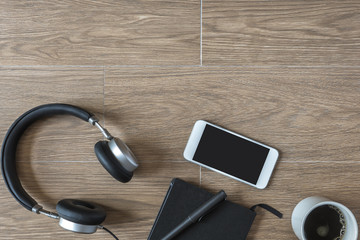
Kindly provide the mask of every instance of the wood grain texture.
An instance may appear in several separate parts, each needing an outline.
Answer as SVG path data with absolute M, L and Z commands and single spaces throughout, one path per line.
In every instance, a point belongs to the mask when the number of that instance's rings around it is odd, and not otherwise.
M 269 186 L 264 190 L 259 190 L 223 176 L 206 169 L 202 169 L 202 187 L 214 189 L 212 188 L 224 189 L 228 195 L 228 199 L 247 207 L 250 207 L 258 203 L 266 203 L 274 207 L 283 213 L 283 219 L 279 219 L 270 213 L 259 208 L 257 211 L 258 214 L 252 227 L 249 233 L 248 240 L 265 240 L 269 239 L 290 240 L 296 240 L 297 238 L 292 231 L 291 222 L 291 215 L 294 208 L 298 202 L 307 197 L 312 196 L 323 196 L 346 205 L 353 212 L 358 220 L 360 216 L 360 208 L 358 202 L 360 196 L 358 184 L 360 181 L 360 177 L 358 173 L 360 169 L 360 161 L 348 162 L 316 163 L 308 162 L 304 163 L 300 161 L 288 161 L 282 156 L 273 175 Z
M 140 65 L 192 65 L 199 64 L 200 54 L 200 1 L 164 1 L 160 0 L 148 1 L 123 1 L 109 0 L 95 1 L 91 0 L 81 1 L 70 1 L 0 1 L 0 14 L 1 18 L 0 25 L 0 65 L 127 65 L 131 64 Z
M 199 184 L 200 175 L 200 168 L 193 168 L 190 163 L 168 162 L 156 162 L 160 155 L 157 150 L 143 145 L 146 136 L 138 135 L 135 142 L 130 140 L 130 146 L 138 146 L 134 151 L 140 160 L 141 166 L 136 172 L 133 180 L 128 184 L 121 184 L 113 179 L 100 164 L 96 159 L 93 148 L 97 141 L 102 140 L 102 136 L 97 129 L 73 117 L 67 116 L 59 116 L 41 120 L 33 124 L 25 133 L 20 142 L 17 152 L 17 166 L 20 178 L 25 189 L 41 204 L 47 209 L 54 210 L 57 201 L 66 198 L 77 198 L 96 202 L 102 204 L 107 211 L 108 215 L 105 224 L 116 233 L 120 239 L 145 239 L 151 228 L 171 180 L 175 176 L 181 176 L 195 184 Z M 51 68 L 6 69 L 2 68 L 0 72 L 2 77 L 0 84 L 2 93 L 1 100 L 8 104 L 3 104 L 1 110 L 3 114 L 1 126 L 1 139 L 5 135 L 7 128 L 21 113 L 37 105 L 50 102 L 63 102 L 78 105 L 96 113 L 99 118 L 103 120 L 103 90 L 104 74 L 103 69 L 85 68 L 81 70 L 70 68 Z M 110 235 L 101 231 L 93 235 L 80 235 L 64 231 L 58 225 L 56 221 L 42 216 L 37 216 L 27 211 L 18 204 L 7 190 L 1 176 L 0 200 L 1 206 L 8 210 L 0 216 L 0 239 L 111 239 Z M 115 126 L 112 132 L 116 133 L 122 126 Z M 110 119 L 106 123 L 111 124 Z
M 0 123 L 1 133 L 1 138 L 4 136 L 7 129 L 11 124 L 18 117 L 24 112 L 38 105 L 55 102 L 59 102 L 71 104 L 77 104 L 88 110 L 101 115 L 103 111 L 102 101 L 103 97 L 103 81 L 104 75 L 103 68 L 86 68 L 80 69 L 56 67 L 42 68 L 25 68 L 0 68 L 0 87 L 1 91 L 0 98 L 1 103 L 0 109 L 2 120 Z M 70 125 L 66 121 L 62 124 Z M 77 122 L 76 118 L 74 121 Z
M 359 43 L 360 39 L 360 2 L 355 0 L 347 1 L 280 1 L 239 1 L 227 0 L 223 1 L 211 0 L 203 0 L 203 65 L 235 65 L 266 66 L 282 65 L 305 66 L 325 66 L 329 65 L 340 66 L 359 66 L 360 47 Z
M 95 162 L 92 145 L 102 137 L 96 129 L 76 118 L 68 116 L 60 116 L 41 120 L 32 125 L 25 133 L 20 142 L 17 153 L 18 163 L 17 167 L 26 190 L 29 189 L 33 197 L 40 202 L 44 201 L 47 206 L 60 199 L 62 188 L 71 189 L 69 185 L 76 185 L 80 181 L 85 183 L 83 176 L 79 175 L 83 179 L 78 179 L 72 175 L 78 173 L 71 167 L 57 172 L 57 169 L 67 162 L 71 162 L 78 167 Z M 7 129 L 17 117 L 31 108 L 45 103 L 60 102 L 77 105 L 96 113 L 102 118 L 103 106 L 103 69 L 90 68 L 80 69 L 55 67 L 43 69 L 26 68 L 22 69 L 14 68 L 0 68 L 0 99 L 1 103 L 0 108 L 1 115 L 0 128 L 0 136 L 2 141 Z M 21 207 L 8 192 L 1 175 L 0 200 L 0 206 L 7 210 L 0 215 L 0 239 L 48 239 L 55 235 L 64 232 L 53 222 L 45 217 L 37 216 Z M 42 186 L 42 182 L 49 182 L 48 188 Z M 66 178 L 72 184 L 64 184 Z M 69 235 L 68 239 L 74 238 Z M 49 208 L 53 209 L 54 205 Z
M 231 200 L 249 207 L 253 204 L 265 202 L 284 212 L 284 219 L 278 220 L 272 215 L 260 211 L 248 239 L 295 239 L 290 222 L 291 213 L 297 202 L 306 197 L 313 195 L 322 195 L 343 203 L 353 210 L 356 217 L 360 218 L 358 189 L 359 177 L 357 173 L 360 167 L 359 154 L 360 130 L 360 80 L 360 69 L 356 68 L 311 69 L 307 68 L 275 68 L 193 67 L 191 68 L 131 68 L 107 69 L 105 85 L 105 113 L 106 125 L 111 129 L 121 126 L 124 135 L 141 155 L 145 145 L 146 153 L 142 158 L 162 165 L 169 162 L 182 163 L 188 169 L 198 169 L 197 165 L 188 165 L 181 157 L 193 124 L 197 119 L 204 119 L 268 144 L 280 150 L 280 159 L 269 186 L 266 190 L 259 190 L 202 168 L 201 173 L 201 185 L 214 193 L 223 187 Z M 139 141 L 136 136 L 142 138 L 144 142 Z
M 22 113 L 37 105 L 53 102 L 61 102 L 78 105 L 96 114 L 109 131 L 127 143 L 139 159 L 140 167 L 129 184 L 119 184 L 101 167 L 93 153 L 93 145 L 102 138 L 98 130 L 73 117 L 65 116 L 40 120 L 27 130 L 20 142 L 17 167 L 24 186 L 39 203 L 52 210 L 58 200 L 69 197 L 86 199 L 104 205 L 108 215 L 105 223 L 120 239 L 138 240 L 147 238 L 172 178 L 178 177 L 214 192 L 224 188 L 231 200 L 248 207 L 259 202 L 266 202 L 284 212 L 284 219 L 280 220 L 260 209 L 249 236 L 248 240 L 277 239 L 283 240 L 296 239 L 290 224 L 291 213 L 297 202 L 310 195 L 322 195 L 349 206 L 360 222 L 359 194 L 360 146 L 360 47 L 360 5 L 356 0 L 342 1 L 244 1 L 218 0 L 188 1 L 145 0 L 131 1 L 102 0 L 68 1 L 5 1 L 0 2 L 0 136 L 2 140 L 11 123 Z M 204 119 L 279 149 L 280 158 L 268 188 L 259 190 L 185 161 L 182 154 L 194 122 L 199 119 Z M 0 181 L 0 239 L 112 239 L 110 235 L 102 231 L 89 235 L 76 234 L 62 230 L 56 222 L 42 216 L 37 216 L 23 209 L 8 192 L 1 176 Z
M 304 162 L 354 161 L 359 153 L 360 93 L 359 69 L 346 69 L 342 68 L 328 69 L 278 68 L 246 68 L 196 67 L 194 68 L 157 68 L 115 69 L 106 71 L 105 92 L 105 118 L 112 123 L 122 127 L 123 131 L 132 136 L 143 135 L 148 136 L 147 144 L 163 150 L 167 159 L 178 159 L 182 157 L 182 152 L 193 124 L 199 119 L 207 120 L 242 134 L 263 141 L 281 150 L 284 157 Z M 326 148 L 326 154 L 322 153 Z
M 94 152 L 86 151 L 79 147 L 79 151 L 83 151 L 83 155 L 92 161 L 78 162 L 72 161 L 55 163 L 46 161 L 48 155 L 45 153 L 37 157 L 38 161 L 28 160 L 19 163 L 19 174 L 25 188 L 40 203 L 46 208 L 54 210 L 57 201 L 67 198 L 80 199 L 95 202 L 102 205 L 108 214 L 104 224 L 116 234 L 119 239 L 145 239 L 149 233 L 151 228 L 173 176 L 180 175 L 195 184 L 199 184 L 199 168 L 185 168 L 186 164 L 169 162 L 157 165 L 151 162 L 142 161 L 141 166 L 136 173 L 132 181 L 126 184 L 119 183 L 111 177 L 95 158 Z M 0 221 L 2 222 L 0 238 L 4 239 L 112 239 L 110 235 L 100 230 L 96 234 L 88 235 L 76 234 L 63 230 L 58 224 L 56 220 L 51 220 L 42 216 L 37 216 L 25 210 L 11 197 L 6 188 L 1 188 L 0 193 L 1 206 L 10 209 L 0 216 Z M 59 142 L 59 147 L 64 146 L 53 158 L 61 158 L 65 151 L 66 144 L 69 140 L 64 139 Z M 31 149 L 24 146 L 23 150 L 28 152 L 39 151 L 37 146 Z M 89 141 L 89 145 L 95 144 Z M 48 147 L 54 146 L 48 143 Z

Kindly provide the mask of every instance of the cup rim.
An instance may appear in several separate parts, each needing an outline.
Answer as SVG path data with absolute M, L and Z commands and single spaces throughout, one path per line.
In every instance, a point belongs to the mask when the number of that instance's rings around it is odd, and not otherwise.
M 343 212 L 346 212 L 350 219 L 348 220 L 353 223 L 354 223 L 355 227 L 353 229 L 355 235 L 357 236 L 358 234 L 357 222 L 355 217 L 351 210 L 344 205 L 340 203 L 334 201 L 328 200 L 320 202 L 317 203 L 309 209 L 302 220 L 301 225 L 301 237 L 306 240 L 305 234 L 304 230 L 305 222 L 310 213 L 316 208 L 320 206 L 327 205 L 333 205 L 338 208 Z

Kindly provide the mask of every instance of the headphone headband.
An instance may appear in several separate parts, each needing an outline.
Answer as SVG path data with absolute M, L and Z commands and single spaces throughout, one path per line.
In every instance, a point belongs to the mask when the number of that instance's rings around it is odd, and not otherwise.
M 56 115 L 71 115 L 79 118 L 85 121 L 90 121 L 93 126 L 97 122 L 93 120 L 92 114 L 78 107 L 66 104 L 46 104 L 34 108 L 21 115 L 10 127 L 4 139 L 1 151 L 1 167 L 4 180 L 9 190 L 15 199 L 24 207 L 31 212 L 35 206 L 38 206 L 36 201 L 28 194 L 26 192 L 22 186 L 17 173 L 16 166 L 16 152 L 18 141 L 29 126 L 36 121 L 41 118 Z
M 133 175 L 133 172 L 138 166 L 136 158 L 126 144 L 119 139 L 115 138 L 104 128 L 99 124 L 99 120 L 92 114 L 81 108 L 72 105 L 55 103 L 38 106 L 26 112 L 16 119 L 5 135 L 1 150 L 1 168 L 4 181 L 8 189 L 13 196 L 22 206 L 28 210 L 38 214 L 42 214 L 55 219 L 59 219 L 59 225 L 65 229 L 75 232 L 86 233 L 94 233 L 99 228 L 107 229 L 100 225 L 105 219 L 106 213 L 102 206 L 97 204 L 80 200 L 70 199 L 64 199 L 58 202 L 56 206 L 56 212 L 51 212 L 44 209 L 26 192 L 21 183 L 17 173 L 16 164 L 16 153 L 18 144 L 21 137 L 28 127 L 40 118 L 56 115 L 71 115 L 79 118 L 98 128 L 107 140 L 96 143 L 94 149 L 96 155 L 99 161 L 108 172 L 117 180 L 124 183 L 130 181 Z M 106 230 L 114 236 L 109 230 Z

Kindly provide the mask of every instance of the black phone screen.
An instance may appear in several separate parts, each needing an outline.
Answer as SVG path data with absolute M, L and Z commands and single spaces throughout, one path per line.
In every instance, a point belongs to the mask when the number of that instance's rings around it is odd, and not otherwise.
M 257 182 L 270 149 L 257 144 L 214 127 L 210 125 L 206 124 L 205 128 L 194 155 L 193 159 L 198 162 L 228 174 L 256 185 Z

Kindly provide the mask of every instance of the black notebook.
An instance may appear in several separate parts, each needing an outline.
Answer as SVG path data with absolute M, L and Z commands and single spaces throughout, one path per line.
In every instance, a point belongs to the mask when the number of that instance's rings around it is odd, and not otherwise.
M 226 200 L 198 222 L 193 224 L 178 235 L 174 240 L 220 240 L 245 240 L 256 215 L 254 211 Z M 149 236 L 147 240 L 160 240 L 175 227 L 187 217 L 191 213 L 214 195 L 205 190 L 177 178 L 172 181 Z

